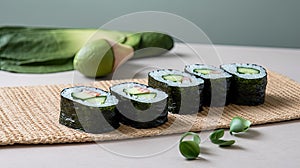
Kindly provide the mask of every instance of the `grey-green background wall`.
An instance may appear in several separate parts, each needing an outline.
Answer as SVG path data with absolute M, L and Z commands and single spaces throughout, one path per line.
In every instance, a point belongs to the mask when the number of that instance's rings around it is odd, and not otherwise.
M 167 0 L 78 0 L 0 0 L 0 25 L 19 25 L 42 26 L 77 27 L 91 27 L 98 28 L 98 27 L 114 18 L 137 11 L 161 11 L 174 13 L 187 19 L 193 22 L 201 28 L 208 36 L 214 44 L 258 46 L 283 47 L 300 48 L 300 0 Z M 193 42 L 192 38 L 189 42 Z

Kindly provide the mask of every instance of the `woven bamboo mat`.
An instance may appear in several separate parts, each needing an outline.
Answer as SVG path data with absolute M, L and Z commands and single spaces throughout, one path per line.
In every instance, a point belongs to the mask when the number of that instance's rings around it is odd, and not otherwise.
M 163 135 L 186 132 L 184 131 L 198 131 L 219 128 L 228 128 L 231 118 L 235 116 L 240 116 L 250 120 L 255 125 L 296 119 L 300 119 L 300 85 L 284 76 L 269 71 L 268 78 L 267 92 L 265 104 L 258 106 L 245 106 L 229 105 L 224 108 L 206 108 L 196 116 L 182 116 L 169 114 L 169 121 L 165 124 L 159 127 L 150 129 L 136 129 L 123 125 L 117 130 L 109 133 L 99 134 L 91 134 L 85 133 L 68 128 L 59 124 L 58 120 L 60 108 L 60 92 L 63 88 L 72 86 L 70 85 L 25 86 L 23 87 L 0 87 L 0 145 L 19 144 L 43 144 L 62 143 L 83 142 L 98 141 L 113 140 Z M 125 81 L 100 81 L 93 84 L 94 86 L 106 89 L 113 84 L 119 83 Z M 146 79 L 136 79 L 135 82 L 147 83 Z

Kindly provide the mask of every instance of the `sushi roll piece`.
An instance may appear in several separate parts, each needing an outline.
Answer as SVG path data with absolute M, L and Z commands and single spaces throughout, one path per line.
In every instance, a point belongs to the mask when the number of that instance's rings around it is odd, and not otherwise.
M 239 105 L 244 105 L 253 106 L 263 104 L 265 100 L 265 94 L 267 83 L 267 73 L 265 69 L 261 66 L 255 64 L 241 63 L 232 63 L 234 64 L 229 64 L 221 65 L 221 68 L 232 75 L 233 76 L 232 80 L 231 89 L 232 96 L 231 98 L 232 103 Z
M 74 129 L 81 130 L 88 133 L 102 133 L 112 131 L 116 129 L 120 126 L 119 121 L 119 117 L 117 111 L 116 105 L 118 104 L 118 101 L 115 96 L 114 96 L 109 93 L 98 88 L 81 86 L 66 88 L 61 91 L 61 107 L 59 119 L 59 123 L 66 126 Z
M 221 107 L 221 106 L 228 105 L 230 101 L 230 89 L 231 77 L 233 76 L 226 72 L 222 69 L 209 65 L 201 64 L 194 64 L 190 65 L 186 65 L 185 67 L 185 71 L 195 76 L 204 80 L 204 84 L 203 95 L 204 98 L 203 103 L 204 106 Z
M 176 114 L 195 114 L 202 110 L 202 103 L 203 97 L 202 92 L 204 85 L 204 81 L 189 74 L 181 71 L 169 69 L 162 69 L 160 70 L 156 70 L 148 73 L 148 85 L 154 88 L 160 89 L 165 92 L 169 95 L 168 104 L 168 108 L 169 112 Z
M 119 101 L 117 107 L 120 117 L 120 122 L 127 125 L 137 128 L 151 128 L 159 126 L 163 124 L 168 121 L 167 100 L 168 96 L 165 92 L 155 89 L 143 84 L 132 82 L 126 82 L 121 84 L 113 85 L 110 89 L 112 94 L 116 96 Z

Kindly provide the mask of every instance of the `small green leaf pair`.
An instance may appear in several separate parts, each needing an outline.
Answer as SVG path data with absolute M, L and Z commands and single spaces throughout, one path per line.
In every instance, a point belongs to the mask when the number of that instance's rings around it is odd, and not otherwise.
M 230 125 L 230 134 L 234 133 L 245 132 L 248 130 L 251 124 L 251 122 L 250 121 L 240 117 L 235 117 L 231 120 Z M 221 139 L 224 135 L 224 129 L 220 129 L 215 131 L 210 135 L 210 139 L 212 143 L 217 144 L 221 147 L 224 147 L 233 145 L 236 142 L 233 140 L 221 140 L 220 137 Z
M 185 158 L 190 160 L 195 159 L 197 158 L 200 153 L 200 148 L 199 143 L 200 145 L 201 140 L 198 134 L 191 132 L 187 132 L 183 134 L 181 140 L 180 138 L 179 147 L 181 153 Z M 194 138 L 191 140 L 183 140 L 188 136 L 192 136 Z
M 200 147 L 199 145 L 201 141 L 199 135 L 195 133 L 191 132 L 188 132 L 183 134 L 180 140 L 179 148 L 182 155 L 186 158 L 190 160 L 192 159 L 196 159 L 200 153 Z M 234 117 L 230 123 L 230 134 L 235 133 L 244 132 L 248 130 L 251 124 L 251 122 L 250 121 L 240 117 Z M 221 139 L 224 135 L 224 129 L 220 129 L 215 131 L 210 135 L 210 139 L 212 143 L 219 145 L 221 147 L 225 147 L 233 145 L 235 142 L 235 140 L 225 140 Z M 188 136 L 192 136 L 193 138 L 192 140 L 188 140 L 184 141 L 184 139 Z
M 235 142 L 235 140 L 223 140 L 219 138 L 222 138 L 224 135 L 224 129 L 220 129 L 215 131 L 210 135 L 210 139 L 212 143 L 217 144 L 221 147 L 225 147 L 233 145 Z

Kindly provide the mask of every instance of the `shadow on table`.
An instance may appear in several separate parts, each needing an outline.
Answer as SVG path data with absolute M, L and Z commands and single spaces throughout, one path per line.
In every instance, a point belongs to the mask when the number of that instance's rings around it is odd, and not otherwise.
M 79 146 L 89 145 L 98 144 L 95 142 L 79 142 L 77 143 L 62 143 L 58 144 L 60 143 L 54 144 L 17 144 L 11 145 L 1 146 L 0 151 L 3 150 L 15 149 L 30 148 L 39 148 L 43 147 L 47 148 L 52 147 L 62 147 Z
M 234 134 L 234 136 L 239 138 L 246 139 L 259 139 L 257 138 L 261 137 L 262 134 L 258 131 L 250 128 L 247 132 L 236 134 Z

